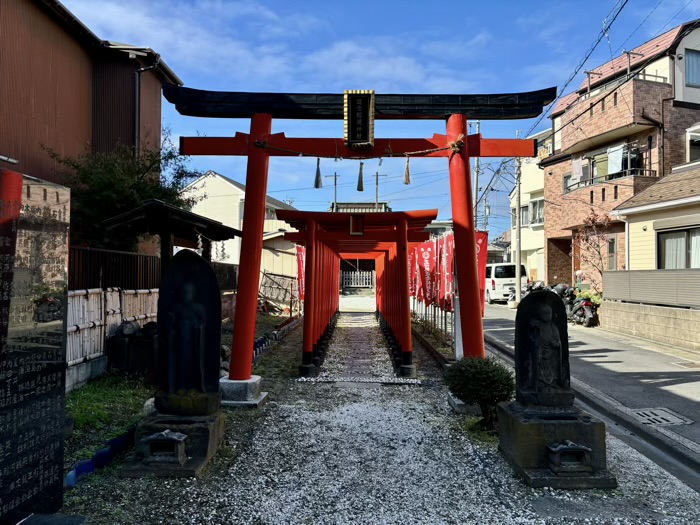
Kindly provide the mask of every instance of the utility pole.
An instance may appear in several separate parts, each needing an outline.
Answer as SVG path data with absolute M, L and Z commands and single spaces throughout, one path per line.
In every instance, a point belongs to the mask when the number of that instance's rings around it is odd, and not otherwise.
M 480 159 L 480 156 L 476 156 L 475 160 L 474 177 L 474 189 L 473 193 L 474 197 L 474 215 L 475 227 L 478 223 L 478 205 L 479 201 L 478 197 L 479 189 Z M 477 120 L 476 125 L 476 133 L 480 135 L 480 120 Z
M 331 178 L 331 176 L 334 180 L 334 194 L 332 210 L 333 212 L 337 212 L 337 178 L 340 176 L 335 173 L 332 176 L 330 175 L 325 176 L 325 178 Z
M 520 157 L 516 157 L 515 191 L 516 193 L 516 229 L 516 236 L 515 269 L 515 275 L 516 279 L 515 286 L 515 298 L 516 306 L 519 305 L 521 298 L 521 217 L 521 161 Z M 520 134 L 520 130 L 516 130 L 516 138 L 519 138 Z
M 387 174 L 382 174 L 380 175 L 377 171 L 375 174 L 375 211 L 379 211 L 378 201 L 379 189 L 379 185 L 378 181 L 380 176 L 387 176 Z

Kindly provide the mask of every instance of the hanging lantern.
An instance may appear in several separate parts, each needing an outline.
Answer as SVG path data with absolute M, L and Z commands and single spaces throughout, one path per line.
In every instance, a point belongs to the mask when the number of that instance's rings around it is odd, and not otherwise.
M 411 184 L 410 173 L 410 166 L 409 161 L 410 163 L 410 158 L 407 154 L 406 157 L 406 164 L 403 183 L 407 185 Z
M 320 158 L 317 158 L 317 166 L 315 178 L 314 187 L 315 189 L 319 189 L 322 188 L 322 178 L 320 168 Z
M 357 191 L 361 191 L 360 192 L 364 191 L 363 180 L 363 162 L 360 162 L 359 173 L 357 188 Z

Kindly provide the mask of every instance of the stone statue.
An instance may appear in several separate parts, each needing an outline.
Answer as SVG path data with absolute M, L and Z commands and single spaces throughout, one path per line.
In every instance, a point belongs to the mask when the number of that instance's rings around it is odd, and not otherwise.
M 168 393 L 173 394 L 178 390 L 194 389 L 203 392 L 207 391 L 204 380 L 205 374 L 204 366 L 206 325 L 206 312 L 203 305 L 194 301 L 196 293 L 193 283 L 188 282 L 183 284 L 181 292 L 181 302 L 174 306 L 167 319 L 168 359 L 171 364 L 168 368 Z
M 155 397 L 156 409 L 161 413 L 185 415 L 209 414 L 220 408 L 219 378 L 221 329 L 221 298 L 215 275 L 209 263 L 191 250 L 182 250 L 175 255 L 169 264 L 161 283 L 158 307 L 158 353 L 159 389 Z
M 570 375 L 568 361 L 568 347 L 565 309 L 561 299 L 547 290 L 529 294 L 519 306 L 516 318 L 516 400 L 525 405 L 550 406 L 571 406 L 573 402 L 573 394 L 570 387 Z

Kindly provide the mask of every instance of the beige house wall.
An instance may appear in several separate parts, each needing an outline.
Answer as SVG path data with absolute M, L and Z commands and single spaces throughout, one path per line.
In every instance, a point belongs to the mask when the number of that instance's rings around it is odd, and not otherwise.
M 626 216 L 629 232 L 629 270 L 650 270 L 657 269 L 657 251 L 656 232 L 653 226 L 654 221 L 687 215 L 700 214 L 700 203 L 684 206 L 650 211 L 645 213 L 633 214 Z
M 262 258 L 261 269 L 270 273 L 278 274 L 296 277 L 297 273 L 296 245 L 290 241 L 286 241 L 282 236 L 271 240 L 264 241 Z

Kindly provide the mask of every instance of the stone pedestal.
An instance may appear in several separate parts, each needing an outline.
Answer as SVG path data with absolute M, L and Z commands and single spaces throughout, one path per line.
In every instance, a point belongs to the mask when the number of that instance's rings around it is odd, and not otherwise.
M 225 427 L 225 419 L 223 414 L 219 413 L 208 416 L 181 416 L 156 413 L 156 414 L 143 418 L 137 427 L 135 437 L 137 463 L 128 466 L 121 473 L 125 477 L 157 476 L 162 477 L 196 477 L 216 453 L 224 435 Z M 186 435 L 184 442 L 184 461 L 162 462 L 148 462 L 147 458 L 151 455 L 148 438 L 152 435 L 167 431 Z
M 220 379 L 219 387 L 222 397 L 221 406 L 231 408 L 258 408 L 264 404 L 267 400 L 268 392 L 261 392 L 261 376 L 252 375 L 250 379 L 246 380 L 232 380 L 225 378 Z
M 532 487 L 550 487 L 560 489 L 617 488 L 616 478 L 606 469 L 605 424 L 575 407 L 566 408 L 526 407 L 516 402 L 500 404 L 498 408 L 499 432 L 499 448 L 517 473 Z

